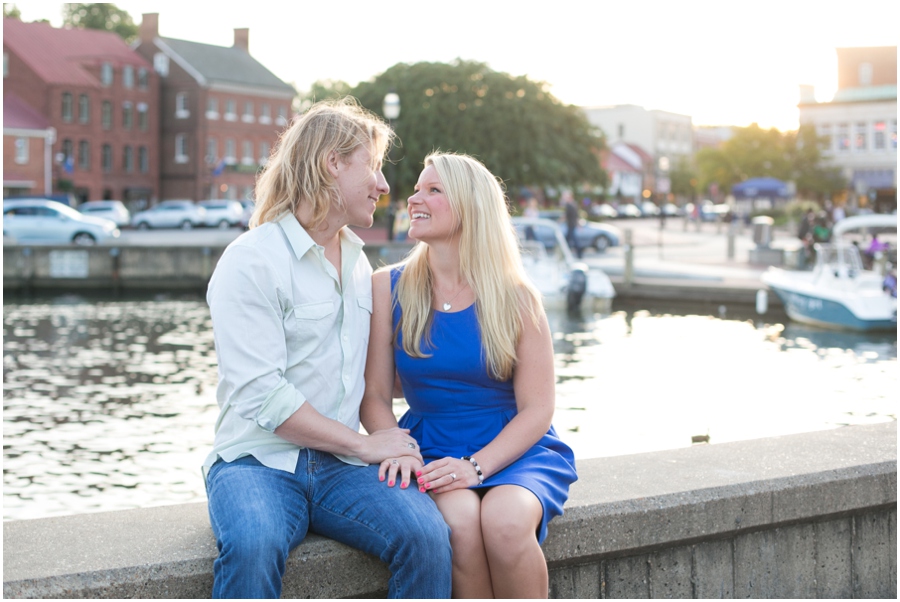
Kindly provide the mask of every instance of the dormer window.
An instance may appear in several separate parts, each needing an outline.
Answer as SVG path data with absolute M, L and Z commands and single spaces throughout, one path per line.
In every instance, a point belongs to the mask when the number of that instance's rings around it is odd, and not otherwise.
M 154 56 L 154 69 L 161 77 L 165 77 L 168 75 L 169 67 L 169 58 L 165 54 L 161 53 L 156 53 Z
M 188 107 L 188 96 L 186 92 L 181 92 L 176 95 L 176 104 L 175 117 L 178 119 L 183 119 L 189 117 L 190 113 Z

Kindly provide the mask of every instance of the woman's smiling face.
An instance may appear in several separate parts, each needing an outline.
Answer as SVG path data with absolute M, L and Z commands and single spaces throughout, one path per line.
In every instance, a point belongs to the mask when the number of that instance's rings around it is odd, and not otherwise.
M 449 238 L 457 234 L 459 230 L 458 219 L 454 214 L 445 193 L 445 189 L 434 166 L 429 165 L 421 173 L 415 188 L 416 192 L 408 200 L 408 213 L 410 218 L 409 237 L 421 241 L 426 242 Z

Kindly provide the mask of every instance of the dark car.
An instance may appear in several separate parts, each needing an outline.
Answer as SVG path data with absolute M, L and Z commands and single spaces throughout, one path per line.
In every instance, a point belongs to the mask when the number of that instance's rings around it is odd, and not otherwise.
M 593 248 L 598 251 L 604 251 L 610 247 L 619 246 L 621 238 L 621 234 L 618 228 L 605 224 L 588 221 L 581 218 L 575 232 L 576 243 L 580 249 Z M 564 235 L 566 230 L 562 211 L 551 211 L 541 211 L 539 217 L 552 220 L 561 223 Z M 538 232 L 537 237 L 549 250 L 556 245 L 555 238 L 548 234 L 542 235 Z

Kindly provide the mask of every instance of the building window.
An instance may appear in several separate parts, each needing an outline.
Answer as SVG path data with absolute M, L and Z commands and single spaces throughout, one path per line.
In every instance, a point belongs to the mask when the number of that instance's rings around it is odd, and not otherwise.
M 230 121 L 237 121 L 236 106 L 236 101 L 232 100 L 225 100 L 225 110 L 224 119 Z
M 126 145 L 123 150 L 123 168 L 126 173 L 131 173 L 133 170 L 133 150 L 131 146 Z
M 823 151 L 828 152 L 833 149 L 832 129 L 830 124 L 823 124 L 819 126 L 818 132 L 819 136 L 823 138 L 824 147 Z
M 283 126 L 287 124 L 287 110 L 285 106 L 282 105 L 277 107 L 277 116 L 276 125 Z
M 61 146 L 61 152 L 63 156 L 63 162 L 69 164 L 71 167 L 71 160 L 73 157 L 73 142 L 69 139 L 63 139 Z
M 176 103 L 175 117 L 180 119 L 187 118 L 190 114 L 188 107 L 188 96 L 186 92 L 181 92 L 176 95 Z
M 103 101 L 101 109 L 101 122 L 103 130 L 109 130 L 112 126 L 112 116 L 113 112 L 112 103 L 109 101 Z
M 113 69 L 112 64 L 105 62 L 101 65 L 101 82 L 103 86 L 108 86 L 112 85 L 113 81 Z
M 855 127 L 854 149 L 859 152 L 866 151 L 868 147 L 867 140 L 867 122 L 858 122 Z
M 155 71 L 162 77 L 166 77 L 168 75 L 169 65 L 169 59 L 165 54 L 161 53 L 156 53 L 154 56 L 154 60 L 153 62 Z
M 179 134 L 175 136 L 175 163 L 187 163 L 189 159 L 188 152 L 188 147 L 187 136 L 184 134 Z
M 78 164 L 80 169 L 85 170 L 89 170 L 90 166 L 90 161 L 89 142 L 86 140 L 82 140 L 79 142 L 78 153 Z
M 148 149 L 142 145 L 139 149 L 138 157 L 139 169 L 140 173 L 149 173 L 149 158 Z
M 206 151 L 206 163 L 211 165 L 216 163 L 217 158 L 218 154 L 217 147 L 217 139 L 213 137 L 209 137 L 207 140 Z
M 225 151 L 224 160 L 227 164 L 232 165 L 237 162 L 236 157 L 236 147 L 234 139 L 228 138 L 225 142 Z
M 62 93 L 62 103 L 61 112 L 62 120 L 66 122 L 71 122 L 73 118 L 73 99 L 71 93 Z
M 148 105 L 145 103 L 138 103 L 137 106 L 138 122 L 138 126 L 141 131 L 147 131 L 149 128 L 149 118 Z
M 244 141 L 242 144 L 242 158 L 241 163 L 244 165 L 254 165 L 255 161 L 253 155 L 253 143 L 250 141 Z
M 269 157 L 270 149 L 268 142 L 261 142 L 259 146 L 259 154 L 258 165 L 266 165 Z
M 271 106 L 267 103 L 262 103 L 260 109 L 259 123 L 264 124 L 271 124 L 272 121 L 271 116 Z
M 850 140 L 849 125 L 846 123 L 842 123 L 837 125 L 837 145 L 836 150 L 845 152 L 850 150 Z
M 244 112 L 242 117 L 242 121 L 246 123 L 252 123 L 255 121 L 254 110 L 254 106 L 252 102 L 248 101 L 244 103 Z
M 129 130 L 133 127 L 133 104 L 129 101 L 125 101 L 123 104 L 123 118 L 122 123 L 124 129 Z
M 873 125 L 873 150 L 884 150 L 886 146 L 886 122 L 882 120 L 883 121 L 876 121 Z
M 29 139 L 24 137 L 19 137 L 15 139 L 15 162 L 18 164 L 27 164 L 29 161 Z
M 146 68 L 140 67 L 137 72 L 138 84 L 138 88 L 144 90 L 148 89 L 149 83 L 149 77 L 148 72 Z
M 103 173 L 108 173 L 112 171 L 112 147 L 108 144 L 103 144 L 101 151 L 101 163 Z
M 873 74 L 873 68 L 872 63 L 864 62 L 859 64 L 859 86 L 868 86 L 872 84 Z
M 127 65 L 123 67 L 122 78 L 124 87 L 130 89 L 134 87 L 134 69 L 131 65 Z
M 214 98 L 208 98 L 207 101 L 206 117 L 209 119 L 216 120 L 219 118 L 218 105 L 218 99 Z
M 85 94 L 80 94 L 79 97 L 79 122 L 83 124 L 89 123 L 90 106 L 89 97 Z

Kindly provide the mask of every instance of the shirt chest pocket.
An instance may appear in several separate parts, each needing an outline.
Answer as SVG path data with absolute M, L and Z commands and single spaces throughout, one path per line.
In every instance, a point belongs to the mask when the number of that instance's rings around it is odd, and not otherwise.
M 322 301 L 295 305 L 286 325 L 288 349 L 289 353 L 297 353 L 301 356 L 307 356 L 322 346 L 333 345 L 337 343 L 336 338 L 332 341 L 330 337 L 336 337 L 337 332 L 335 323 L 337 318 L 337 311 L 335 305 L 332 301 Z M 251 331 L 247 336 L 253 336 Z

